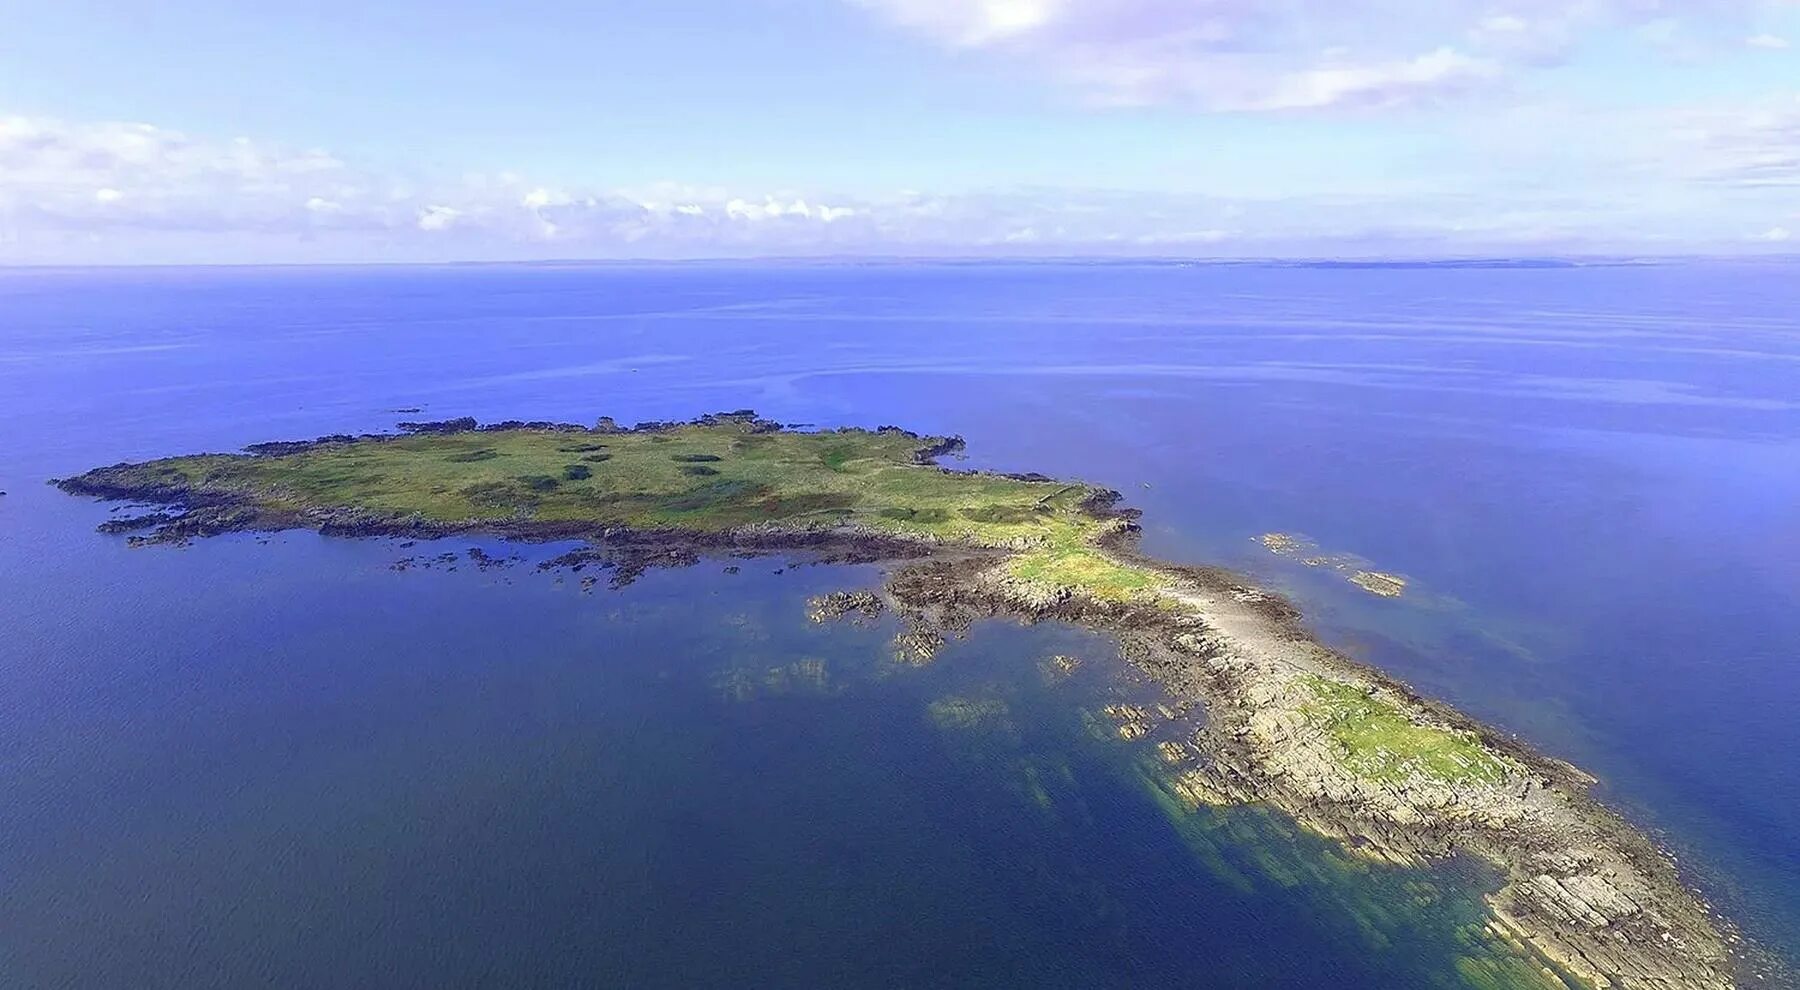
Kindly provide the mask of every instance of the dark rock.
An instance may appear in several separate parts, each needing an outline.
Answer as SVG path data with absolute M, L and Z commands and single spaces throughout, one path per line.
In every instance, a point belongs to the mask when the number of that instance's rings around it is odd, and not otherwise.
M 118 517 L 99 524 L 97 530 L 102 533 L 111 534 L 124 534 L 172 523 L 179 519 L 179 515 L 166 512 L 152 512 L 143 514 Z
M 480 424 L 472 417 L 461 417 L 453 419 L 438 421 L 404 421 L 396 424 L 400 430 L 414 434 L 450 434 L 475 431 Z

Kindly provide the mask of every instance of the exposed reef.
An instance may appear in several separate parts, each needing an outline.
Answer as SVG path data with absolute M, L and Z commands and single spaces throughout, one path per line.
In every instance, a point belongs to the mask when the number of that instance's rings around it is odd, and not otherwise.
M 1138 552 L 1136 517 L 1112 490 L 1035 475 L 950 470 L 934 462 L 963 443 L 897 429 L 800 431 L 739 411 L 678 423 L 576 425 L 511 422 L 482 426 L 470 418 L 400 424 L 405 432 L 259 444 L 240 454 L 209 454 L 106 467 L 54 482 L 65 491 L 159 508 L 102 525 L 139 543 L 179 542 L 227 532 L 308 528 L 332 535 L 422 538 L 472 532 L 526 540 L 581 540 L 586 545 L 541 565 L 558 569 L 608 568 L 616 585 L 650 567 L 690 565 L 703 558 L 798 552 L 817 560 L 893 563 L 882 591 L 827 594 L 810 603 L 812 619 L 871 622 L 891 610 L 902 620 L 893 651 L 902 662 L 925 663 L 976 619 L 997 616 L 1078 623 L 1117 634 L 1126 658 L 1166 688 L 1166 704 L 1113 705 L 1102 713 L 1113 734 L 1134 740 L 1202 705 L 1204 726 L 1155 743 L 1170 792 L 1191 803 L 1261 801 L 1373 858 L 1407 865 L 1452 855 L 1478 856 L 1499 868 L 1504 884 L 1489 897 L 1493 927 L 1585 983 L 1631 990 L 1723 990 L 1740 979 L 1729 927 L 1684 885 L 1669 855 L 1587 795 L 1593 780 L 1321 644 L 1305 630 L 1293 605 L 1222 570 L 1168 565 Z M 1400 595 L 1406 582 L 1278 533 L 1262 538 L 1269 550 L 1334 569 L 1373 594 Z M 989 717 L 984 709 L 948 706 L 940 717 L 956 725 Z M 1057 657 L 1045 674 L 1067 677 L 1078 661 Z M 745 673 L 721 690 L 751 691 Z M 764 685 L 808 679 L 766 673 Z
M 1318 643 L 1265 593 L 1218 572 L 1155 565 L 1116 544 L 1120 557 L 1163 571 L 1168 607 L 1113 603 L 1077 595 L 1048 601 L 992 564 L 924 564 L 904 567 L 889 585 L 897 609 L 912 620 L 964 628 L 976 618 L 1006 615 L 1069 621 L 1118 633 L 1127 659 L 1163 683 L 1174 703 L 1203 703 L 1207 722 L 1189 741 L 1158 743 L 1169 790 L 1194 804 L 1262 801 L 1375 860 L 1411 865 L 1458 854 L 1478 856 L 1500 868 L 1505 884 L 1488 898 L 1494 926 L 1593 987 L 1722 988 L 1737 985 L 1727 925 L 1683 884 L 1669 855 L 1587 795 L 1592 777 L 1483 726 Z M 1103 712 L 1121 738 L 1143 737 L 1161 718 L 1142 706 L 1114 705 Z
M 808 616 L 813 623 L 820 624 L 832 621 L 846 620 L 859 625 L 866 625 L 878 619 L 885 611 L 885 603 L 878 594 L 868 591 L 839 591 L 813 598 L 808 601 Z
M 1409 583 L 1405 577 L 1372 569 L 1364 561 L 1352 555 L 1323 553 L 1310 539 L 1286 533 L 1272 532 L 1258 536 L 1258 542 L 1271 553 L 1297 561 L 1307 566 L 1331 570 L 1365 591 L 1381 597 L 1398 598 L 1406 593 Z

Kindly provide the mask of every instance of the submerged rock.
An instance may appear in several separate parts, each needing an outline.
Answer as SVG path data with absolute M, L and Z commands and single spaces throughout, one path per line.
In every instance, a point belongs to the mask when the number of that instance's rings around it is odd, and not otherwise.
M 1401 597 L 1407 590 L 1409 581 L 1401 576 L 1372 569 L 1362 560 L 1354 555 L 1319 552 L 1318 546 L 1308 538 L 1294 534 L 1271 532 L 1257 536 L 1257 541 L 1273 554 L 1295 560 L 1306 566 L 1334 571 L 1359 588 L 1377 596 L 1391 598 Z
M 857 624 L 867 624 L 879 618 L 885 612 L 885 605 L 881 598 L 873 592 L 865 591 L 846 592 L 841 591 L 811 598 L 808 602 L 808 617 L 811 622 L 818 624 L 847 618 Z
M 1408 583 L 1406 579 L 1399 576 L 1375 571 L 1359 570 L 1350 576 L 1351 582 L 1373 594 L 1384 597 L 1399 597 L 1404 594 Z
M 893 656 L 900 663 L 915 666 L 923 666 L 931 663 L 945 643 L 945 638 L 934 629 L 915 626 L 897 634 L 893 641 Z

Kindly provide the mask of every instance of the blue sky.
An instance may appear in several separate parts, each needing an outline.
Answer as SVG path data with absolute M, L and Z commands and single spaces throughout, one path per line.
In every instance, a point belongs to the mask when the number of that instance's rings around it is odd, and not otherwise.
M 431 260 L 852 254 L 1306 256 L 1531 253 L 1742 253 L 1793 250 L 1800 233 L 1800 0 L 1437 0 L 667 0 L 657 3 L 314 3 L 302 6 L 196 1 L 174 4 L 66 0 L 13 6 L 0 37 L 0 262 Z

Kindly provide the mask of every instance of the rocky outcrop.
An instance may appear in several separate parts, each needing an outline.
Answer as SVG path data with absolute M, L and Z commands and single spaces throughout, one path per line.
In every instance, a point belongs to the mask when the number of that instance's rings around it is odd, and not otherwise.
M 400 430 L 413 434 L 448 434 L 475 431 L 479 424 L 473 417 L 462 417 L 453 419 L 440 421 L 403 421 L 396 424 Z
M 808 600 L 808 618 L 815 624 L 847 619 L 855 624 L 864 625 L 877 620 L 885 611 L 885 601 L 874 592 L 866 591 L 842 591 L 814 597 Z
M 903 624 L 893 649 L 903 663 L 929 663 L 946 640 L 983 616 L 1055 619 L 1115 632 L 1127 659 L 1164 685 L 1173 710 L 1205 705 L 1206 723 L 1191 739 L 1160 741 L 1157 748 L 1178 793 L 1196 803 L 1258 800 L 1374 859 L 1410 864 L 1452 855 L 1476 856 L 1497 866 L 1504 882 L 1489 898 L 1495 924 L 1549 960 L 1598 987 L 1626 990 L 1726 990 L 1739 973 L 1727 926 L 1683 884 L 1670 856 L 1589 797 L 1590 778 L 1416 694 L 1394 679 L 1327 648 L 1306 632 L 1293 605 L 1220 570 L 1166 565 L 1136 551 L 1136 512 L 1120 508 L 1117 492 L 1088 491 L 1081 508 L 1097 521 L 1079 552 L 1152 578 L 1150 594 L 1102 600 L 1069 585 L 1016 580 L 1008 566 L 1030 541 L 973 547 L 934 538 L 832 524 L 751 525 L 723 531 L 643 530 L 578 520 L 538 521 L 524 512 L 500 519 L 431 520 L 419 515 L 335 507 L 277 508 L 124 464 L 56 482 L 66 491 L 166 508 L 106 525 L 119 531 L 150 527 L 133 542 L 179 542 L 225 532 L 304 528 L 332 535 L 422 538 L 474 532 L 523 540 L 581 539 L 587 546 L 544 563 L 546 569 L 609 569 L 614 585 L 627 583 L 649 566 L 688 566 L 703 558 L 798 552 L 821 562 L 909 562 L 890 573 L 884 596 L 850 591 L 814 599 L 813 616 L 873 622 L 891 602 Z M 1321 712 L 1321 684 L 1373 707 L 1397 730 L 1448 740 L 1449 766 L 1415 758 L 1370 765 Z M 466 419 L 403 424 L 416 432 L 529 429 L 607 436 L 627 432 L 604 418 L 595 427 L 513 422 L 480 426 Z M 1117 705 L 1103 714 L 1123 737 L 1146 737 L 1163 712 Z M 371 438 L 335 437 L 251 447 L 251 456 L 287 456 L 317 446 Z M 957 437 L 934 441 L 885 426 L 919 442 L 917 458 L 925 463 L 962 445 Z M 1361 569 L 1367 591 L 1396 594 L 1404 579 Z M 780 429 L 740 410 L 701 419 Z M 1286 537 L 1264 542 L 1279 553 L 1299 552 L 1300 542 Z M 650 423 L 632 430 L 660 430 L 676 424 Z
M 1175 703 L 1205 704 L 1207 721 L 1189 745 L 1158 746 L 1176 792 L 1195 803 L 1264 802 L 1373 859 L 1409 866 L 1452 855 L 1472 855 L 1498 866 L 1505 881 L 1488 899 L 1496 924 L 1566 972 L 1597 987 L 1624 990 L 1725 990 L 1738 984 L 1727 925 L 1684 885 L 1670 856 L 1586 794 L 1592 778 L 1494 732 L 1319 643 L 1300 628 L 1292 607 L 1217 571 L 1168 568 L 1131 556 L 1132 564 L 1158 566 L 1168 588 L 1159 604 L 1119 605 L 1067 596 L 1049 597 L 1009 580 L 1004 569 L 984 561 L 906 567 L 889 585 L 898 607 L 915 622 L 944 619 L 963 624 L 982 614 L 1065 620 L 1116 631 L 1127 659 L 1164 684 Z M 1358 772 L 1309 709 L 1318 696 L 1307 687 L 1317 677 L 1365 689 L 1421 727 L 1469 735 L 1504 768 L 1491 778 L 1446 779 L 1423 772 L 1389 777 Z M 1127 738 L 1142 735 L 1140 712 L 1108 712 Z

